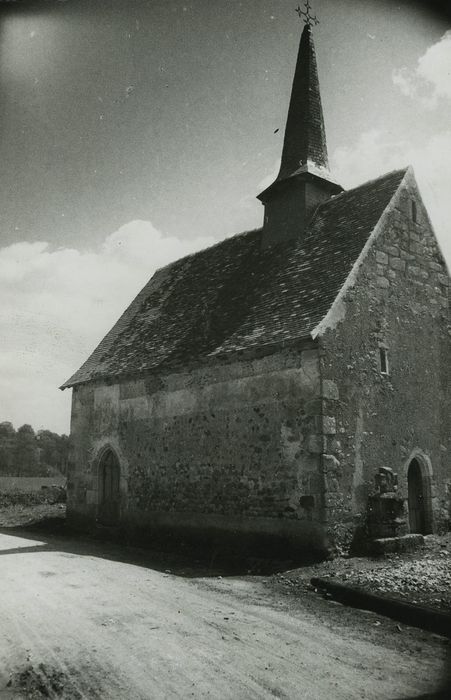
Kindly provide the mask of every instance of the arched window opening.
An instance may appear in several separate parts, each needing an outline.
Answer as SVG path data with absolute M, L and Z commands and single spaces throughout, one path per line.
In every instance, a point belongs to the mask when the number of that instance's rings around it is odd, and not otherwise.
M 389 375 L 388 348 L 381 346 L 379 347 L 380 363 L 380 372 L 385 375 Z
M 114 525 L 118 523 L 120 515 L 120 466 L 116 454 L 109 448 L 102 456 L 99 465 L 99 506 L 98 519 L 101 524 L 108 525 Z
M 418 458 L 411 459 L 408 469 L 408 497 L 409 525 L 411 533 L 426 534 L 432 533 L 433 529 L 431 486 L 431 477 L 426 465 Z

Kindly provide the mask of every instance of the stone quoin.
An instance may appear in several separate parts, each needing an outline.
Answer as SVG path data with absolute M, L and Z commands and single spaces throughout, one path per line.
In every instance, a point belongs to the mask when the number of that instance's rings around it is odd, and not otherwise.
M 79 527 L 111 526 L 150 537 L 169 531 L 192 537 L 247 538 L 257 546 L 273 542 L 280 546 L 326 551 L 349 544 L 364 525 L 376 475 L 382 466 L 398 474 L 397 494 L 404 499 L 407 532 L 426 534 L 448 526 L 450 515 L 451 469 L 451 346 L 449 311 L 449 275 L 411 169 L 395 171 L 346 192 L 330 175 L 312 26 L 308 20 L 302 32 L 287 120 L 280 171 L 274 183 L 258 196 L 264 206 L 263 228 L 239 234 L 158 270 L 81 368 L 61 387 L 73 389 L 71 429 L 73 451 L 68 482 L 68 519 Z

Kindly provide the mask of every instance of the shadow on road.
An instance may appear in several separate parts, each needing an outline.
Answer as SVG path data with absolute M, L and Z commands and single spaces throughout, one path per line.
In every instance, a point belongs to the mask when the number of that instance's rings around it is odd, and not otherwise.
M 444 644 L 446 644 L 447 652 L 444 662 L 440 678 L 437 678 L 437 685 L 434 692 L 420 695 L 408 696 L 404 696 L 401 698 L 397 698 L 397 700 L 449 700 L 451 697 L 451 647 L 450 642 L 444 640 Z
M 95 536 L 82 536 L 69 530 L 63 518 L 53 518 L 46 521 L 41 521 L 27 526 L 0 528 L 0 533 L 6 537 L 0 544 L 0 556 L 29 553 L 52 552 L 60 552 L 70 556 L 87 556 L 142 567 L 156 571 L 186 578 L 241 576 L 246 575 L 266 575 L 302 566 L 309 566 L 313 563 L 312 559 L 296 560 L 279 560 L 236 556 L 233 552 L 217 549 L 195 548 L 191 545 L 180 543 L 177 548 L 157 548 L 147 549 L 130 545 L 125 539 L 119 542 L 112 541 L 112 533 L 99 533 Z M 451 647 L 447 641 L 448 647 L 446 661 L 435 691 L 426 695 L 399 698 L 396 700 L 448 700 L 451 696 Z
M 95 557 L 147 568 L 187 578 L 247 575 L 267 575 L 288 570 L 296 567 L 309 566 L 319 559 L 307 556 L 297 559 L 277 559 L 242 555 L 228 548 L 195 546 L 191 543 L 169 541 L 165 542 L 152 543 L 152 548 L 136 547 L 123 538 L 115 542 L 112 534 L 101 532 L 87 536 L 72 532 L 67 528 L 64 518 L 52 518 L 25 526 L 0 528 L 0 533 L 15 538 L 27 540 L 22 547 L 18 541 L 16 546 L 8 549 L 0 549 L 0 555 L 30 552 L 59 551 L 69 554 Z M 29 545 L 30 540 L 37 541 L 36 545 Z
M 448 682 L 443 685 L 443 688 L 433 693 L 412 696 L 400 698 L 397 700 L 448 700 L 451 696 L 451 682 Z

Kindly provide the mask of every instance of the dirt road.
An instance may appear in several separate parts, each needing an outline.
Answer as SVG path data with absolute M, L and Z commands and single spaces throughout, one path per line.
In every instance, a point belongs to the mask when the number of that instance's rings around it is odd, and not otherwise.
M 313 596 L 308 600 L 278 593 L 259 577 L 187 577 L 119 560 L 100 546 L 82 548 L 56 538 L 36 540 L 4 533 L 0 537 L 0 698 L 33 697 L 18 693 L 16 672 L 38 668 L 41 663 L 60 677 L 60 697 L 75 698 L 137 699 L 206 698 L 231 699 L 296 698 L 343 700 L 354 698 L 414 698 L 433 691 L 442 675 L 448 649 L 440 638 L 406 628 L 400 633 L 393 622 L 380 621 L 366 613 L 346 610 Z

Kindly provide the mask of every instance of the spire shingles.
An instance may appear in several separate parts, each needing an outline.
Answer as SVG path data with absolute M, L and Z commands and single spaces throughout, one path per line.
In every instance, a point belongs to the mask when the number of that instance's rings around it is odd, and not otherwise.
M 280 170 L 274 182 L 258 196 L 265 207 L 262 247 L 272 246 L 303 236 L 310 220 L 318 205 L 343 190 L 330 176 L 324 123 L 315 50 L 312 37 L 311 22 L 306 23 L 301 37 L 286 125 Z
M 292 175 L 301 170 L 323 169 L 327 171 L 329 166 L 323 115 L 315 50 L 310 25 L 306 24 L 303 31 L 300 44 L 287 119 L 280 171 L 277 180 L 283 179 Z

